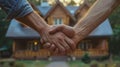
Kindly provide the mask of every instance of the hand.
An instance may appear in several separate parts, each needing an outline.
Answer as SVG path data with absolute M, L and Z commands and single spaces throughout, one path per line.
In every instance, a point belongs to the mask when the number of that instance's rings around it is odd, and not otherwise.
M 50 28 L 50 32 L 48 33 L 53 34 L 60 32 L 64 33 L 64 34 L 70 38 L 72 38 L 75 36 L 75 33 L 73 29 L 71 29 L 73 28 L 65 25 L 61 25 L 57 26 L 53 26 L 51 30 Z M 44 48 L 49 49 L 51 52 L 56 53 L 58 54 L 59 52 L 58 53 L 58 48 L 54 47 L 54 44 L 51 44 L 47 42 L 47 43 L 44 44 Z M 74 50 L 76 46 L 74 43 L 73 45 L 69 45 L 73 47 L 70 48 Z M 72 52 L 70 50 L 66 52 Z M 69 39 L 67 40 L 69 41 Z M 70 40 L 71 40 L 72 39 L 70 39 Z M 72 40 L 72 42 L 73 42 L 73 41 Z M 69 43 L 70 42 L 68 42 L 68 43 Z
M 73 40 L 76 46 L 83 38 L 82 35 L 80 36 L 77 34 L 73 27 L 72 27 L 65 25 L 60 25 L 58 26 L 53 26 L 53 27 L 49 32 L 50 34 L 54 34 L 58 32 L 61 32 L 65 34 L 65 35 Z M 81 33 L 82 33 L 82 32 L 81 31 Z
M 59 32 L 53 35 L 50 35 L 48 30 L 52 29 L 53 27 L 48 27 L 48 28 L 46 27 L 45 29 L 42 30 L 42 32 L 40 33 L 41 34 L 41 42 L 42 44 L 47 43 L 49 45 L 53 46 L 50 48 L 49 49 L 52 51 L 55 50 L 58 53 L 59 51 L 60 53 L 65 53 L 66 51 L 70 51 L 76 47 L 74 47 L 74 42 L 63 34 L 63 33 Z M 72 34 L 74 34 L 73 32 Z M 48 48 L 48 46 L 46 46 Z M 55 49 L 57 47 L 57 49 Z M 73 31 L 74 32 L 74 31 Z M 68 35 L 68 34 L 67 34 Z M 71 37 L 71 36 L 70 36 Z
M 71 38 L 74 37 L 75 33 L 75 32 L 72 27 L 65 25 L 55 25 L 57 26 L 52 26 L 52 30 L 51 28 L 49 32 L 50 34 L 54 34 L 58 32 L 62 32 L 63 33 L 67 36 Z

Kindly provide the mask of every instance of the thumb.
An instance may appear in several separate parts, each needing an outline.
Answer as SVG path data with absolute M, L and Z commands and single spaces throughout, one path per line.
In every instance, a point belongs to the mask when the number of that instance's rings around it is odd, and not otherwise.
M 54 34 L 62 30 L 63 30 L 63 26 L 59 25 L 58 26 L 54 26 L 50 29 L 49 33 L 52 34 Z
M 71 38 L 74 37 L 75 33 L 75 32 L 72 27 L 66 26 L 65 26 L 62 31 L 65 35 Z

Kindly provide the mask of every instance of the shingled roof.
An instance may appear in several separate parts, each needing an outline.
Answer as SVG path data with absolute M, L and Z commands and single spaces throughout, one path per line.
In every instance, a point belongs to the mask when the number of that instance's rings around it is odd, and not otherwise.
M 43 16 L 45 16 L 52 7 L 53 6 L 39 6 L 41 5 L 37 6 L 37 7 Z
M 63 10 L 72 20 L 76 21 L 76 18 L 73 16 L 72 15 L 65 7 L 59 0 L 57 0 L 56 3 L 48 12 L 44 17 L 45 20 L 53 11 L 53 10 L 57 8 L 57 6 L 60 6 Z
M 13 38 L 40 38 L 40 36 L 36 31 L 29 27 L 24 27 L 21 25 L 22 24 L 17 21 L 18 20 L 13 19 L 10 24 L 7 32 L 6 37 Z
M 23 27 L 19 22 L 14 19 L 13 19 L 10 24 L 8 30 L 6 34 L 6 37 L 13 38 L 40 38 L 40 36 L 36 31 L 32 29 L 27 27 Z M 59 5 L 67 12 L 65 13 L 69 13 L 68 14 L 71 18 L 75 18 L 73 17 L 75 12 L 79 9 L 80 9 L 80 7 L 74 6 L 66 6 L 66 7 L 61 4 L 60 2 L 56 2 L 58 3 L 52 7 L 53 6 L 40 6 L 36 7 L 40 10 L 40 14 L 45 17 L 46 16 L 47 17 L 49 15 L 48 12 L 52 12 L 53 8 L 54 10 L 56 6 Z M 94 36 L 94 37 L 99 36 L 111 36 L 112 34 L 112 29 L 110 23 L 108 19 L 106 19 L 103 23 L 98 26 L 93 32 L 89 34 L 89 37 Z M 86 1 L 86 5 L 89 5 L 87 3 Z M 81 6 L 82 8 L 84 7 L 82 6 Z
M 13 19 L 14 20 L 12 20 L 7 32 L 6 37 L 13 38 L 40 38 L 40 36 L 36 31 L 32 29 L 27 27 L 28 28 L 21 26 L 21 24 L 19 22 Z M 106 20 L 95 29 L 89 36 L 91 37 L 92 36 L 96 37 L 97 36 L 111 36 L 112 34 L 112 29 L 108 19 Z
M 37 6 L 37 7 L 43 16 L 45 16 L 49 11 L 52 7 L 53 6 L 39 6 L 41 5 Z M 73 17 L 74 15 L 74 14 L 79 7 L 77 6 L 67 6 L 65 7 L 72 15 Z

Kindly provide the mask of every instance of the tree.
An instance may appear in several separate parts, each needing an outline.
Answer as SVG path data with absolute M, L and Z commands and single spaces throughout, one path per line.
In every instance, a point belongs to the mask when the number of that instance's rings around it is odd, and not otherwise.
M 110 53 L 118 55 L 120 55 L 120 19 L 119 21 L 120 17 L 120 6 L 115 10 L 114 11 L 109 17 L 113 30 L 113 36 L 111 38 L 109 43 L 110 43 L 109 49 L 110 47 Z
M 7 21 L 5 21 L 6 14 L 1 10 L 0 11 L 0 47 L 5 46 L 11 47 L 11 43 L 12 41 L 11 40 L 6 38 L 5 35 L 9 25 L 9 22 Z

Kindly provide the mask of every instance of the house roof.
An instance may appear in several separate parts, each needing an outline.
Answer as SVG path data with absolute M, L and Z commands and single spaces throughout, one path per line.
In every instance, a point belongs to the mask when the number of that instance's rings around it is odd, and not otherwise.
M 37 7 L 42 15 L 45 16 L 49 11 L 52 7 L 53 6 L 39 6 L 41 5 L 37 6 Z M 78 8 L 78 6 L 67 6 L 65 7 L 74 17 L 74 14 Z
M 7 32 L 6 37 L 13 38 L 40 38 L 40 36 L 36 31 L 32 29 L 27 27 L 28 28 L 25 28 L 22 26 L 21 25 L 19 22 L 13 19 L 14 20 L 12 20 Z M 108 19 L 106 20 L 101 24 L 91 33 L 90 34 L 89 36 L 111 36 L 112 34 L 112 29 Z
M 113 33 L 112 28 L 108 19 L 105 20 L 105 21 L 98 26 L 95 30 L 91 32 L 89 36 L 111 36 Z
M 74 17 L 74 14 L 79 7 L 77 6 L 66 6 L 66 8 Z
M 45 16 L 52 7 L 53 6 L 42 6 L 41 5 L 37 6 L 37 7 L 43 16 Z
M 13 19 L 10 24 L 7 32 L 6 37 L 15 38 L 39 38 L 40 36 L 36 31 L 29 27 L 26 28 L 21 25 L 18 21 Z
M 65 7 L 59 0 L 57 0 L 55 5 L 48 11 L 44 18 L 45 19 L 52 13 L 54 9 L 56 9 L 57 6 L 60 6 L 67 15 L 71 17 L 70 18 L 74 20 L 75 21 L 76 20 L 74 16 L 72 16 L 72 15 Z

